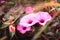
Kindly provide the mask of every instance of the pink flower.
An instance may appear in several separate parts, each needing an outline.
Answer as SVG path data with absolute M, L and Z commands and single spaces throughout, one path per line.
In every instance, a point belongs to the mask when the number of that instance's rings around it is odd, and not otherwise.
M 30 31 L 31 27 L 26 27 L 22 25 L 18 24 L 17 29 L 20 33 L 24 34 L 28 31 Z
M 27 32 L 28 31 L 30 31 L 32 25 L 36 24 L 37 23 L 42 24 L 40 25 L 45 25 L 47 21 L 50 21 L 52 17 L 48 14 L 50 13 L 44 12 L 39 12 L 35 14 L 34 13 L 23 16 L 18 24 L 17 29 L 19 32 L 23 34 Z
M 23 34 L 30 30 L 32 25 L 34 25 L 37 21 L 35 18 L 35 14 L 31 13 L 33 14 L 30 14 L 23 16 L 18 24 L 17 29 L 19 32 Z
M 37 19 L 39 24 L 44 25 L 46 24 L 46 22 L 51 20 L 51 17 L 49 13 L 47 12 L 39 12 L 37 13 L 35 18 Z
M 5 3 L 7 1 L 5 0 L 1 0 L 0 3 Z
M 28 7 L 25 7 L 25 12 L 26 14 L 33 13 L 34 10 L 35 9 L 30 6 L 26 6 Z
M 31 13 L 33 14 L 29 14 L 21 18 L 20 22 L 18 23 L 25 26 L 31 26 L 35 24 L 35 22 L 36 24 L 38 20 L 35 19 L 35 14 Z
M 11 32 L 15 32 L 15 27 L 13 25 L 9 25 L 9 31 Z

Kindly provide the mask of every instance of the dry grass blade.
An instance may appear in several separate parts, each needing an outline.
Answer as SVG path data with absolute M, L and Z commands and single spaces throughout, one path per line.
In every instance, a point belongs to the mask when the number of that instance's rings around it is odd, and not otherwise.
M 6 17 L 10 16 L 10 14 L 14 17 L 14 21 L 12 23 L 14 23 L 21 15 L 24 11 L 23 9 L 25 8 L 21 9 L 23 8 L 20 6 L 19 7 L 15 7 L 11 8 L 9 12 L 3 17 L 8 18 Z M 8 23 L 7 21 L 5 22 L 3 23 L 5 24 L 12 24 L 10 23 Z
M 47 7 L 51 7 L 56 6 L 60 7 L 60 3 L 50 2 L 45 2 L 37 4 L 33 7 L 37 10 L 33 10 L 35 11 L 38 11 L 43 8 Z

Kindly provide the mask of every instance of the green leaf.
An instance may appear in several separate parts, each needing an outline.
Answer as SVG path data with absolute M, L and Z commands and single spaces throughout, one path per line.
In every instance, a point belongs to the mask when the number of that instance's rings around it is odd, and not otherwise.
M 57 0 L 58 3 L 60 3 L 60 0 Z
M 10 32 L 11 38 L 9 39 L 13 39 L 12 38 L 15 34 L 15 32 Z
M 2 29 L 8 27 L 8 25 L 6 24 L 2 24 L 2 28 L 1 26 L 0 29 Z

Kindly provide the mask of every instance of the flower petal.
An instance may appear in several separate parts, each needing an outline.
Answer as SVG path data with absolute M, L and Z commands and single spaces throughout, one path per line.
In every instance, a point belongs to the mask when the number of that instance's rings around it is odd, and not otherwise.
M 37 20 L 35 18 L 35 14 L 31 13 L 33 14 L 29 14 L 21 18 L 20 22 L 18 23 L 23 25 L 26 26 L 31 26 L 37 22 Z M 30 23 L 29 24 L 29 22 L 30 22 Z
M 18 23 L 17 29 L 19 32 L 23 34 L 27 32 L 28 30 L 29 32 L 31 28 L 30 27 L 26 27 L 22 25 L 19 25 Z
M 32 13 L 33 11 L 35 9 L 30 6 L 26 6 L 28 7 L 25 7 L 25 10 L 26 14 Z
M 48 12 L 39 12 L 36 14 L 36 18 L 39 22 L 39 24 L 44 25 L 45 25 L 47 21 L 51 20 L 51 18 L 52 18 Z

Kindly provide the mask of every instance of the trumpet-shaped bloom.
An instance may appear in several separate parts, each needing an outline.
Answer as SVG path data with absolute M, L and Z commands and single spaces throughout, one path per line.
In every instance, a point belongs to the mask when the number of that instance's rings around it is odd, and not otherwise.
M 51 17 L 49 13 L 47 12 L 39 12 L 37 13 L 35 18 L 38 20 L 39 24 L 44 25 L 45 25 L 47 21 L 51 20 Z
M 18 23 L 25 26 L 31 26 L 35 24 L 36 22 L 37 24 L 37 20 L 35 18 L 35 14 L 31 13 L 33 14 L 29 14 L 21 18 L 20 22 Z
M 52 17 L 51 17 L 49 13 L 45 12 L 39 12 L 35 14 L 33 13 L 29 14 L 25 16 L 23 16 L 18 24 L 17 29 L 19 32 L 23 34 L 30 30 L 32 25 L 36 24 L 37 23 L 42 24 L 40 25 L 45 25 L 47 21 L 50 21 Z
M 26 27 L 22 25 L 18 24 L 17 29 L 20 33 L 24 34 L 28 31 L 30 31 L 31 27 Z
M 34 10 L 35 9 L 30 6 L 28 6 L 25 8 L 25 12 L 26 14 L 33 13 Z
M 23 16 L 17 26 L 17 30 L 21 33 L 23 34 L 30 30 L 32 25 L 34 25 L 37 21 L 35 18 L 35 14 L 31 13 L 33 14 L 29 14 L 25 16 Z

